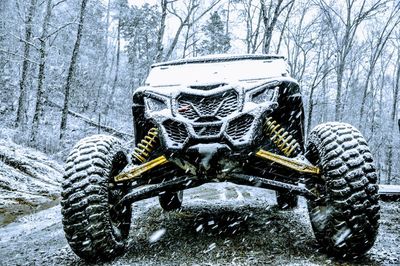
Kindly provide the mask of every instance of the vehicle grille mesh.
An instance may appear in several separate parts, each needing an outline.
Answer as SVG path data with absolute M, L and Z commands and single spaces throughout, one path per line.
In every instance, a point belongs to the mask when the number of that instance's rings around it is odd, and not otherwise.
M 193 127 L 197 135 L 202 136 L 214 136 L 219 134 L 221 130 L 221 125 L 205 125 L 203 126 L 195 126 Z
M 231 121 L 228 126 L 226 132 L 233 140 L 238 140 L 245 136 L 246 134 L 250 129 L 254 120 L 254 117 L 250 115 L 244 115 Z
M 169 138 L 174 142 L 179 143 L 184 143 L 185 141 L 188 137 L 188 133 L 183 123 L 172 120 L 168 120 L 164 122 L 163 125 L 164 126 Z
M 186 94 L 181 95 L 178 100 L 178 109 L 179 113 L 190 120 L 194 120 L 201 117 L 214 116 L 221 117 L 225 117 L 229 115 L 238 110 L 238 95 L 234 90 L 230 90 L 225 92 L 213 95 L 207 96 L 188 95 Z

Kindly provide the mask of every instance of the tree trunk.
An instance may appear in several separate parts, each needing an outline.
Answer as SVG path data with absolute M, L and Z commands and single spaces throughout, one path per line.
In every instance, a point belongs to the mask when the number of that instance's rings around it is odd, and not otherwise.
M 157 40 L 157 47 L 156 62 L 160 62 L 162 60 L 163 56 L 163 40 L 165 29 L 165 24 L 167 12 L 167 0 L 161 0 L 161 9 L 162 7 L 161 14 L 160 27 L 158 31 Z
M 337 87 L 335 103 L 335 115 L 334 119 L 337 121 L 340 121 L 341 117 L 342 103 L 342 84 L 344 72 L 344 66 L 345 62 L 344 59 L 342 60 L 340 60 L 337 72 Z
M 249 0 L 248 5 L 246 9 L 246 39 L 247 53 L 249 54 L 251 49 L 252 33 L 252 19 L 251 14 L 252 0 Z
M 365 84 L 364 85 L 362 100 L 360 107 L 360 113 L 359 117 L 358 126 L 360 129 L 363 127 L 362 122 L 365 110 L 365 104 L 366 106 L 368 88 L 370 83 L 370 79 L 373 72 L 373 68 L 372 65 L 370 65 Z
M 187 23 L 190 16 L 189 14 L 186 20 L 185 18 L 185 21 L 181 22 L 181 24 L 180 24 L 173 40 L 164 58 L 166 60 L 168 60 L 171 56 L 178 42 L 180 34 L 183 29 L 183 28 Z
M 182 58 L 186 58 L 187 48 L 188 50 L 188 45 L 190 34 L 191 26 L 190 28 L 189 24 L 186 30 L 184 42 L 182 54 Z
M 258 18 L 257 24 L 254 35 L 252 43 L 252 47 L 251 52 L 253 55 L 257 50 L 261 44 L 263 42 L 259 42 L 259 37 L 261 24 L 262 16 L 262 12 L 261 9 Z
M 261 8 L 263 12 L 263 19 L 265 30 L 265 37 L 264 42 L 263 53 L 268 54 L 269 52 L 272 39 L 272 34 L 276 24 L 279 16 L 282 10 L 280 8 L 283 1 L 284 0 L 277 0 L 277 2 L 276 6 L 274 10 L 273 18 L 269 18 L 269 15 L 266 9 L 265 0 L 261 0 Z
M 295 2 L 295 0 L 293 0 L 289 8 L 288 13 L 286 17 L 282 26 L 279 39 L 276 50 L 276 54 L 279 54 L 282 41 L 285 29 L 286 29 L 288 21 L 289 21 L 290 15 L 291 12 L 294 6 Z
M 36 96 L 36 101 L 35 110 L 32 123 L 31 134 L 31 140 L 33 143 L 36 139 L 39 128 L 40 122 L 42 116 L 43 108 L 43 103 L 44 85 L 45 75 L 46 57 L 47 53 L 46 49 L 48 30 L 49 25 L 52 14 L 52 0 L 47 0 L 46 11 L 45 16 L 43 21 L 42 32 L 40 39 L 40 48 L 39 52 L 40 56 L 39 68 L 38 77 L 38 84 Z
M 117 33 L 117 44 L 116 63 L 116 67 L 115 74 L 112 87 L 111 90 L 111 92 L 109 96 L 108 101 L 106 108 L 106 114 L 108 114 L 109 110 L 113 104 L 114 103 L 113 101 L 116 88 L 118 80 L 119 71 L 120 61 L 120 33 L 121 27 L 120 18 L 118 22 Z
M 64 103 L 62 111 L 61 123 L 60 128 L 60 134 L 59 138 L 62 139 L 67 125 L 68 113 L 71 84 L 73 80 L 75 73 L 76 64 L 79 52 L 80 45 L 83 29 L 84 23 L 84 19 L 85 11 L 88 0 L 82 0 L 79 18 L 79 23 L 78 27 L 76 40 L 73 51 L 68 71 L 66 82 L 64 89 Z
M 231 0 L 228 0 L 228 4 L 226 16 L 225 34 L 226 35 L 228 36 L 229 32 L 229 24 L 230 14 L 230 10 Z
M 374 44 L 375 49 L 371 52 L 372 54 L 370 59 L 370 63 L 365 84 L 363 88 L 363 92 L 362 101 L 360 109 L 359 123 L 359 127 L 362 128 L 363 124 L 362 122 L 365 111 L 365 105 L 367 100 L 369 84 L 370 84 L 370 78 L 373 73 L 375 69 L 375 66 L 378 60 L 381 56 L 386 46 L 388 41 L 396 27 L 399 25 L 400 21 L 398 14 L 400 12 L 400 8 L 396 7 L 392 12 L 386 22 L 385 25 L 378 36 L 373 36 L 377 41 L 375 45 Z M 395 20 L 393 24 L 390 24 L 394 18 Z
M 32 25 L 33 17 L 35 12 L 36 4 L 36 0 L 31 0 L 28 11 L 27 19 L 25 23 L 25 32 L 24 53 L 22 67 L 20 82 L 19 83 L 20 93 L 18 101 L 18 105 L 16 121 L 16 126 L 20 128 L 21 124 L 24 128 L 26 125 L 26 83 L 29 67 L 30 45 L 32 34 Z
M 390 121 L 391 125 L 389 131 L 388 147 L 387 168 L 388 169 L 387 176 L 387 184 L 391 183 L 392 174 L 393 162 L 393 152 L 394 138 L 395 134 L 393 134 L 394 130 L 396 130 L 396 121 L 397 103 L 399 95 L 400 85 L 400 47 L 398 53 L 397 66 L 397 70 L 396 72 L 394 93 L 393 102 L 391 113 L 391 119 Z
M 108 0 L 106 14 L 105 34 L 104 39 L 105 39 L 104 46 L 103 56 L 98 58 L 98 69 L 100 69 L 100 78 L 95 81 L 93 87 L 97 87 L 95 101 L 93 101 L 93 112 L 97 112 L 100 110 L 107 109 L 107 102 L 105 106 L 102 106 L 102 102 L 100 99 L 107 96 L 107 94 L 109 87 L 109 82 L 110 78 L 107 74 L 107 70 L 109 66 L 109 36 L 110 18 L 111 0 Z
M 181 33 L 184 27 L 189 25 L 187 24 L 191 21 L 190 19 L 192 18 L 192 22 L 191 22 L 193 25 L 198 21 L 206 14 L 216 6 L 221 0 L 215 0 L 201 13 L 197 16 L 196 17 L 193 15 L 198 8 L 199 7 L 199 3 L 195 2 L 191 0 L 192 1 L 189 1 L 188 9 L 184 19 L 175 13 L 171 13 L 174 15 L 180 20 L 180 25 L 179 25 L 172 42 L 167 51 L 166 54 L 163 59 L 166 60 L 170 59 L 171 56 L 176 47 L 177 44 Z

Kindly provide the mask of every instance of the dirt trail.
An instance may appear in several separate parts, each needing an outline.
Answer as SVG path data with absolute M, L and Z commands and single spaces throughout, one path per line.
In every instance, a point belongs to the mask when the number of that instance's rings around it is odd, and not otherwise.
M 281 211 L 276 208 L 274 193 L 264 190 L 227 184 L 210 184 L 185 192 L 183 209 L 179 212 L 163 212 L 154 198 L 134 204 L 133 223 L 130 235 L 128 253 L 114 261 L 103 265 L 264 265 L 268 264 L 279 265 L 400 265 L 400 202 L 382 202 L 382 220 L 379 234 L 376 244 L 364 258 L 351 262 L 338 261 L 321 253 L 311 231 L 304 200 L 301 200 L 300 207 L 292 211 Z M 0 229 L 0 265 L 87 265 L 75 256 L 68 246 L 62 232 L 60 207 L 56 206 L 45 211 L 19 219 L 18 221 Z

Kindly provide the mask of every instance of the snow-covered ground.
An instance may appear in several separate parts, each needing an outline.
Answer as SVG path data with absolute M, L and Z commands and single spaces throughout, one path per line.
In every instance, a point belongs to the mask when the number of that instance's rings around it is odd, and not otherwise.
M 239 186 L 227 183 L 219 183 L 206 185 L 185 191 L 183 209 L 177 212 L 163 212 L 156 199 L 148 199 L 134 204 L 128 251 L 125 255 L 104 265 L 191 265 L 195 264 L 206 265 L 351 265 L 400 265 L 400 202 L 381 202 L 382 212 L 381 226 L 377 242 L 366 256 L 357 261 L 351 262 L 338 261 L 321 253 L 313 236 L 304 199 L 300 200 L 300 206 L 292 211 L 277 210 L 274 192 L 251 187 Z M 0 139 L 0 265 L 86 265 L 69 248 L 62 229 L 60 207 L 57 200 L 60 194 L 60 182 L 63 170 L 61 166 L 42 153 L 32 149 L 23 147 L 8 140 Z M 398 187 L 381 186 L 381 192 L 388 191 L 397 193 Z
M 60 194 L 60 183 L 63 171 L 62 167 L 57 163 L 51 160 L 44 154 L 36 150 L 18 145 L 9 140 L 0 139 L 0 225 L 7 223 L 15 219 L 15 217 L 40 210 L 56 204 Z
M 127 253 L 114 261 L 102 265 L 281 265 L 400 265 L 400 202 L 382 202 L 381 223 L 379 234 L 374 246 L 365 257 L 353 262 L 338 261 L 321 253 L 312 233 L 304 199 L 301 199 L 299 207 L 291 211 L 281 211 L 276 208 L 274 192 L 250 187 L 238 186 L 227 183 L 209 184 L 185 191 L 183 209 L 177 212 L 163 212 L 154 198 L 135 203 L 133 208 L 132 225 Z M 20 218 L 15 222 L 0 229 L 0 265 L 87 265 L 75 256 L 68 246 L 62 231 L 60 207 L 57 206 L 32 215 Z

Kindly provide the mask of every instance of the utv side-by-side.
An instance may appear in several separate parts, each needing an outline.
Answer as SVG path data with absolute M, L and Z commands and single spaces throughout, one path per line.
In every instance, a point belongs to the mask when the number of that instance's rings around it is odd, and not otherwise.
M 265 55 L 232 55 L 228 56 L 212 56 L 173 61 L 153 65 L 144 86 L 137 89 L 133 96 L 134 150 L 123 146 L 120 140 L 112 136 L 98 135 L 85 138 L 78 142 L 71 152 L 66 162 L 62 196 L 62 212 L 65 235 L 73 251 L 81 258 L 91 261 L 111 259 L 125 252 L 126 244 L 129 235 L 132 211 L 131 203 L 152 197 L 158 197 L 161 207 L 167 211 L 179 209 L 182 203 L 184 190 L 210 182 L 227 182 L 275 190 L 278 206 L 283 209 L 296 208 L 299 194 L 307 199 L 309 214 L 315 237 L 321 246 L 328 254 L 343 258 L 354 258 L 362 255 L 373 246 L 378 230 L 379 213 L 377 175 L 368 145 L 359 131 L 349 124 L 334 122 L 317 125 L 305 140 L 304 133 L 304 114 L 301 94 L 298 82 L 289 76 L 285 59 L 279 56 Z

